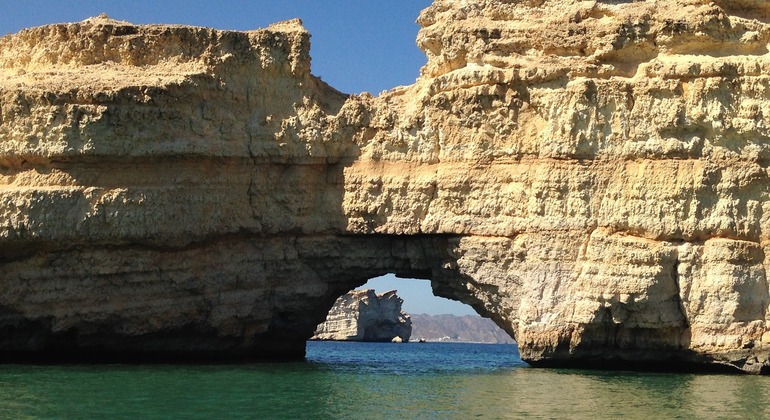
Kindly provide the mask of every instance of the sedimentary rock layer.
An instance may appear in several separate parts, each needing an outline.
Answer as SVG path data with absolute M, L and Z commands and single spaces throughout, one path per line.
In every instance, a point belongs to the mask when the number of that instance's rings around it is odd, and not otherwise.
M 7 356 L 75 356 L 106 351 L 116 355 L 168 354 L 223 357 L 302 356 L 306 340 L 337 297 L 374 276 L 388 273 L 431 280 L 435 294 L 467 302 L 517 339 L 523 359 L 537 365 L 670 364 L 719 364 L 759 373 L 770 364 L 769 286 L 770 204 L 768 198 L 770 150 L 770 7 L 759 1 L 671 1 L 483 0 L 472 2 L 438 0 L 420 15 L 418 43 L 429 59 L 416 83 L 377 96 L 341 94 L 310 74 L 309 35 L 296 20 L 245 33 L 176 26 L 137 26 L 100 17 L 74 24 L 49 25 L 0 38 L 0 331 L 0 351 Z
M 323 323 L 319 324 L 312 339 L 319 340 L 380 342 L 391 342 L 397 338 L 398 342 L 408 342 L 412 332 L 412 324 L 409 315 L 402 311 L 403 300 L 397 295 L 395 289 L 378 295 L 372 288 L 362 290 L 354 290 L 345 294 L 336 300 Z

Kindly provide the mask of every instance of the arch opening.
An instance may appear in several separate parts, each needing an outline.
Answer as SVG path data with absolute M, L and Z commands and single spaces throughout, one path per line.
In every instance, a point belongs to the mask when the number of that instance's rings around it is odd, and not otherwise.
M 343 292 L 335 299 L 324 320 L 318 324 L 311 340 L 333 341 L 396 342 L 448 342 L 490 344 L 515 344 L 512 334 L 504 330 L 492 318 L 482 316 L 483 312 L 457 299 L 452 299 L 438 295 L 435 291 L 440 284 L 427 278 L 404 277 L 389 273 L 384 275 L 372 277 L 364 283 Z
M 306 362 L 324 366 L 328 369 L 394 375 L 418 375 L 441 373 L 459 374 L 465 372 L 501 372 L 529 366 L 520 358 L 518 346 L 510 335 L 489 318 L 480 316 L 479 309 L 461 301 L 437 296 L 444 281 L 448 283 L 447 287 L 461 287 L 448 278 L 438 283 L 435 279 L 408 277 L 400 273 L 389 273 L 358 282 L 352 289 L 343 291 L 329 312 L 326 320 L 319 324 L 314 336 L 306 343 Z M 362 305 L 382 309 L 387 320 L 371 322 L 371 311 L 360 310 Z M 350 297 L 354 295 L 375 301 L 358 306 Z M 397 337 L 407 321 L 410 329 L 408 337 Z M 338 306 L 350 312 L 347 317 L 341 315 Z M 366 331 L 370 327 L 381 328 L 376 332 Z M 472 301 L 470 292 L 463 300 Z

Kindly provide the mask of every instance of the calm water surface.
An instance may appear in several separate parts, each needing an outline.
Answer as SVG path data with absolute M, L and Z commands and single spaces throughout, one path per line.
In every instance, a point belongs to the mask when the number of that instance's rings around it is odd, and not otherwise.
M 0 418 L 349 418 L 353 419 L 394 418 L 770 418 L 770 378 L 747 376 L 658 374 L 531 369 L 518 360 L 515 346 L 441 343 L 407 344 L 309 342 L 307 362 L 277 364 L 201 365 L 0 366 Z

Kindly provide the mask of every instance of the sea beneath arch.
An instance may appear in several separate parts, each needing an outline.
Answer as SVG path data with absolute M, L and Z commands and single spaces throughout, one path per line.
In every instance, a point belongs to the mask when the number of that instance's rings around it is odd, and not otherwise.
M 303 362 L 202 365 L 186 364 L 148 365 L 0 365 L 0 418 L 212 418 L 361 419 L 578 418 L 770 418 L 770 376 L 681 374 L 545 369 L 530 368 L 519 359 L 515 345 L 456 343 L 365 343 L 308 341 L 307 360 Z

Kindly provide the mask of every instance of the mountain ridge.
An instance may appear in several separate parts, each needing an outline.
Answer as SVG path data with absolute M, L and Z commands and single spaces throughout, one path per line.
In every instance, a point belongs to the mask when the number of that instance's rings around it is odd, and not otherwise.
M 424 313 L 420 314 L 409 314 L 412 321 L 412 341 L 426 341 L 488 343 L 499 344 L 512 344 L 516 342 L 491 320 L 477 315 L 461 315 L 445 314 L 431 315 Z

